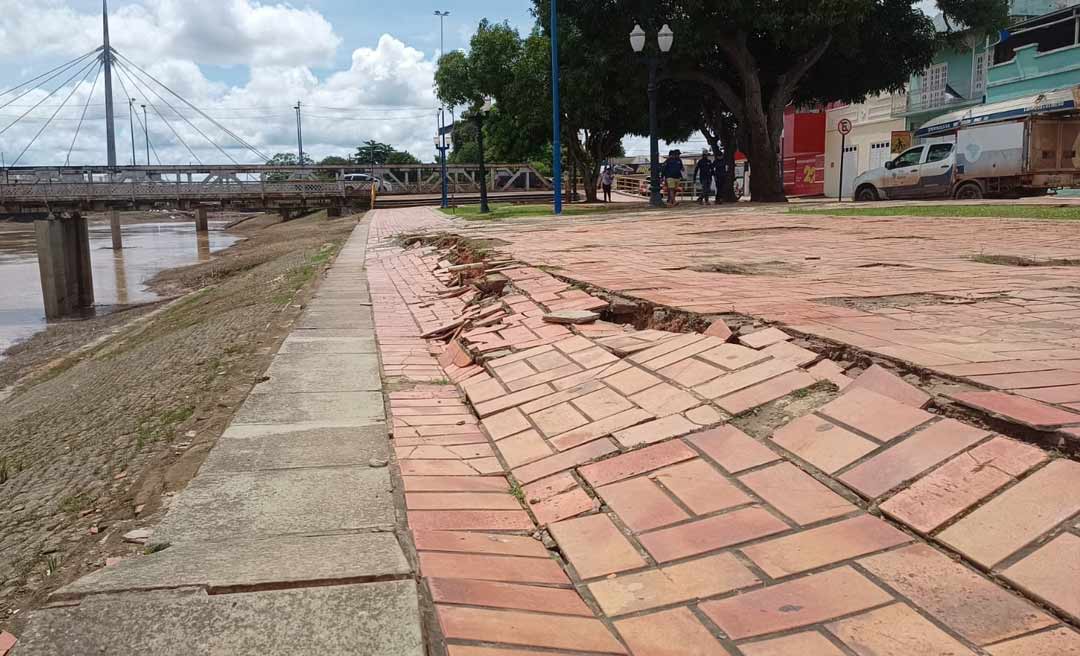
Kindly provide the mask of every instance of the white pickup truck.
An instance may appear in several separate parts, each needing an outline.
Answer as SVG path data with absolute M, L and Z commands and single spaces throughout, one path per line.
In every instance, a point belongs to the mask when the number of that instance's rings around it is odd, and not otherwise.
M 1019 120 L 983 123 L 959 127 L 952 137 L 908 148 L 882 168 L 870 170 L 854 180 L 854 197 L 858 202 L 887 199 L 934 198 L 978 199 L 991 196 L 1014 197 L 1042 195 L 1051 189 L 1080 186 L 1080 117 L 1058 118 L 1029 117 Z

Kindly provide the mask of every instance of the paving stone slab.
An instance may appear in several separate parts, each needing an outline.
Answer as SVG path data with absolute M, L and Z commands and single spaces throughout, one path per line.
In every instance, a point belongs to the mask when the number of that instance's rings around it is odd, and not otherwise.
M 334 354 L 372 354 L 377 352 L 377 346 L 374 337 L 343 337 L 323 336 L 320 331 L 295 331 L 287 337 L 279 350 L 279 354 L 329 353 Z
M 359 392 L 293 393 L 270 391 L 269 386 L 260 386 L 244 403 L 234 418 L 232 424 L 294 424 L 301 423 L 321 427 L 370 425 L 385 420 L 385 415 L 382 393 L 373 391 Z
M 261 384 L 280 392 L 334 392 L 377 391 L 382 389 L 382 384 L 378 357 L 373 354 L 356 354 L 295 353 L 276 355 L 265 375 L 271 380 Z
M 318 654 L 322 656 L 424 656 L 415 582 L 404 581 L 210 596 L 202 592 L 178 591 L 109 595 L 87 599 L 77 606 L 45 609 L 30 613 L 30 622 L 17 649 L 16 656 L 54 656 L 58 654 L 152 654 L 156 656 L 261 656 L 268 654 Z
M 372 460 L 388 460 L 389 452 L 387 429 L 385 425 L 325 428 L 312 428 L 302 425 L 266 425 L 251 424 L 231 426 L 227 429 L 211 451 L 200 472 L 211 473 L 251 471 L 311 467 L 352 466 L 368 466 Z
M 1080 537 L 1066 533 L 1058 536 L 1003 572 L 1005 577 L 1035 597 L 1058 609 L 1075 621 L 1080 621 Z
M 186 587 L 205 587 L 211 591 L 272 585 L 287 587 L 349 581 L 360 582 L 378 577 L 385 579 L 409 577 L 411 569 L 395 536 L 387 533 L 319 536 L 290 536 L 209 544 L 197 542 L 180 544 L 151 555 L 127 559 L 79 579 L 51 595 L 50 600 L 68 600 L 93 594 L 127 592 Z
M 175 544 L 197 540 L 218 541 L 241 538 L 255 538 L 291 534 L 310 534 L 364 530 L 391 527 L 396 519 L 388 469 L 362 468 L 329 468 L 200 475 L 178 496 L 154 535 L 154 542 Z

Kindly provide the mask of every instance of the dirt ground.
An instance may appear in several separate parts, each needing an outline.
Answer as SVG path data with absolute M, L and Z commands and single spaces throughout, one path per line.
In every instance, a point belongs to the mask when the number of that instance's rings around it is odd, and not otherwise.
M 274 214 L 253 218 L 232 229 L 247 238 L 203 264 L 165 271 L 151 283 L 155 290 L 171 299 L 85 321 L 59 323 L 19 345 L 0 366 L 0 389 L 11 385 L 0 412 L 0 626 L 18 635 L 20 611 L 42 603 L 47 593 L 117 557 L 135 553 L 142 547 L 124 542 L 124 533 L 155 523 L 172 495 L 190 480 L 238 406 L 261 376 L 302 305 L 312 283 L 353 229 L 357 216 L 329 220 L 322 213 L 283 224 Z

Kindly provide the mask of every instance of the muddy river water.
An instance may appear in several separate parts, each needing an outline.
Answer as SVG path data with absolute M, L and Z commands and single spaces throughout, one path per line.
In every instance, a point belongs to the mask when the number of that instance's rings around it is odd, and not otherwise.
M 225 223 L 211 224 L 209 234 L 197 235 L 193 222 L 146 222 L 123 226 L 123 250 L 113 252 L 108 222 L 91 222 L 90 227 L 90 243 L 95 299 L 98 313 L 112 306 L 153 301 L 157 296 L 146 288 L 146 282 L 161 270 L 209 260 L 211 254 L 234 244 L 239 238 L 221 231 Z M 35 247 L 33 223 L 0 222 L 0 354 L 17 341 L 27 338 L 46 326 Z

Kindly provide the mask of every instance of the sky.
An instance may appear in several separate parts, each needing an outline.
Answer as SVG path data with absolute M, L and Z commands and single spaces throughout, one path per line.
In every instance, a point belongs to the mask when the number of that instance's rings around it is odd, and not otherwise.
M 375 138 L 430 161 L 436 127 L 433 76 L 440 46 L 439 10 L 452 12 L 445 20 L 445 50 L 464 49 L 481 18 L 508 22 L 525 34 L 533 25 L 530 0 L 290 0 L 112 0 L 109 8 L 112 45 L 126 60 L 115 80 L 118 163 L 130 164 L 134 133 L 136 161 L 146 163 L 141 104 L 145 104 L 152 161 L 165 164 L 258 162 L 261 155 L 296 151 L 296 102 L 301 102 L 305 153 L 317 160 L 330 155 L 348 156 L 362 142 Z M 101 45 L 101 0 L 0 0 L 0 152 L 6 165 L 105 164 L 104 87 L 92 57 L 59 75 L 39 90 L 3 93 Z M 631 154 L 648 151 L 643 139 L 629 139 L 625 145 Z M 133 117 L 128 111 L 130 97 L 136 98 Z

